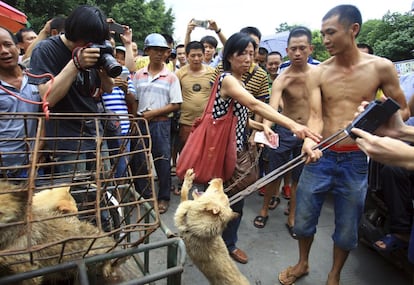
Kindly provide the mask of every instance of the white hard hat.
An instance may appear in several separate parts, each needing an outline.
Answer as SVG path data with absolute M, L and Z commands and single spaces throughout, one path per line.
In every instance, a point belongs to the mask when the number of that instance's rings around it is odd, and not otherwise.
M 160 34 L 156 33 L 151 33 L 153 34 L 149 34 L 145 39 L 144 44 L 144 50 L 148 48 L 149 47 L 159 47 L 168 49 L 169 47 L 164 37 Z

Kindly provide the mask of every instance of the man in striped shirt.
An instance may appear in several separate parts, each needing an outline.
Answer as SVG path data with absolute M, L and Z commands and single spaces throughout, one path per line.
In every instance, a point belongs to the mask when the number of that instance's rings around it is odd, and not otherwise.
M 146 119 L 149 123 L 149 130 L 151 138 L 152 146 L 151 150 L 159 182 L 158 201 L 158 209 L 161 214 L 165 213 L 169 207 L 171 183 L 171 121 L 170 114 L 175 111 L 179 110 L 182 99 L 180 83 L 176 75 L 167 69 L 165 62 L 170 53 L 170 48 L 162 35 L 154 33 L 147 36 L 144 43 L 144 49 L 150 60 L 149 65 L 141 69 L 134 75 L 133 82 L 137 92 L 138 110 L 138 115 Z M 150 184 L 148 179 L 137 179 L 136 186 L 144 198 L 148 198 L 151 194 Z M 134 161 L 137 165 L 143 171 L 147 172 L 147 168 L 142 166 L 146 165 L 146 158 L 138 155 L 138 161 Z M 141 130 L 145 135 L 146 129 L 144 125 Z

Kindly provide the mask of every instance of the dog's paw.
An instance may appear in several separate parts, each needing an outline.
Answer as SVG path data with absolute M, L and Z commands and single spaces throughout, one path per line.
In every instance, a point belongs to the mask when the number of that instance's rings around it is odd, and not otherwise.
M 185 175 L 184 180 L 189 182 L 192 183 L 195 177 L 195 173 L 193 169 L 191 168 L 187 170 Z
M 193 169 L 191 168 L 187 170 L 184 179 L 183 186 L 187 187 L 189 189 L 191 188 L 195 177 L 195 173 Z

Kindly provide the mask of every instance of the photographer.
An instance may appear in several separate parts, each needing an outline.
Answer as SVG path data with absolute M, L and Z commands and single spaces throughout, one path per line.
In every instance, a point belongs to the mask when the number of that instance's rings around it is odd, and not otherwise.
M 109 37 L 109 29 L 105 16 L 99 8 L 87 5 L 82 5 L 73 10 L 66 20 L 65 25 L 65 34 L 54 36 L 40 42 L 33 51 L 31 61 L 32 73 L 39 75 L 49 73 L 55 76 L 54 80 L 32 78 L 31 82 L 39 85 L 39 91 L 42 97 L 47 93 L 48 88 L 52 87 L 47 99 L 50 105 L 51 112 L 58 113 L 98 113 L 97 103 L 100 102 L 100 92 L 111 92 L 115 82 L 108 73 L 114 77 L 114 72 L 123 69 L 112 56 L 112 47 L 105 47 L 105 42 Z M 46 136 L 51 137 L 95 137 L 96 133 L 95 125 L 92 121 L 90 126 L 81 120 L 70 119 L 72 120 L 49 120 L 46 124 Z M 94 140 L 81 141 L 57 140 L 49 144 L 50 149 L 67 150 L 87 150 L 96 149 Z M 67 156 L 58 158 L 62 160 L 68 160 L 74 157 Z M 90 47 L 91 43 L 95 47 Z

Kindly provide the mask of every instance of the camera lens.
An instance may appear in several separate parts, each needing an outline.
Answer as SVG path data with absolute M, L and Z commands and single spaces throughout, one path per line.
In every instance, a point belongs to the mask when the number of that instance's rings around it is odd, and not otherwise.
M 118 63 L 114 57 L 109 54 L 102 54 L 100 59 L 102 63 L 102 65 L 105 70 L 110 77 L 114 78 L 118 76 L 122 73 L 122 66 Z

